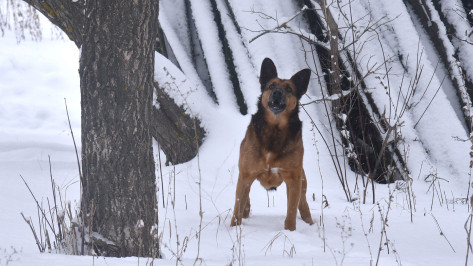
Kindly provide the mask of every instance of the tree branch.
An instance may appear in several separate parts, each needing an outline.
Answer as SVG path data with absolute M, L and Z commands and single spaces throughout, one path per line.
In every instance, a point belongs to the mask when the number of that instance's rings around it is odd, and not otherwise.
M 170 163 L 177 164 L 188 161 L 195 157 L 206 133 L 200 124 L 200 121 L 187 115 L 182 106 L 178 106 L 171 97 L 167 95 L 157 82 L 154 82 L 154 85 L 157 98 L 153 100 L 159 102 L 159 108 L 153 108 L 152 130 L 151 131 L 152 136 L 160 143 L 160 147 L 166 155 L 166 166 Z
M 79 47 L 82 45 L 85 22 L 85 9 L 84 0 L 60 1 L 62 0 L 23 0 L 27 3 L 35 8 L 50 20 L 53 24 L 57 26 Z

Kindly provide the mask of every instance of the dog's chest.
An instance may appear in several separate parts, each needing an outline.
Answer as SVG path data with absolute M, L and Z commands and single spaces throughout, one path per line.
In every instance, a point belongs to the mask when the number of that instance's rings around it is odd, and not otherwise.
M 275 188 L 282 184 L 283 180 L 282 173 L 284 170 L 278 165 L 274 159 L 275 155 L 270 152 L 266 152 L 263 157 L 264 163 L 264 169 L 258 174 L 257 178 L 265 189 L 270 189 Z
M 272 156 L 274 159 L 274 154 L 270 152 L 267 152 L 265 156 L 265 160 L 266 166 L 265 170 L 271 172 L 272 175 L 280 176 L 279 175 L 280 170 L 282 170 L 280 166 L 275 163 L 276 162 L 272 160 Z

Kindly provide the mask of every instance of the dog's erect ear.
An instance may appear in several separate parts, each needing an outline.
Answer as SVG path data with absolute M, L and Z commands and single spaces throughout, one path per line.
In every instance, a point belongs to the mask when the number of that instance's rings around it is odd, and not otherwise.
M 266 84 L 268 82 L 272 79 L 277 77 L 277 72 L 276 67 L 272 60 L 268 58 L 265 58 L 262 63 L 260 77 L 260 83 L 263 88 Z
M 311 71 L 310 69 L 303 69 L 292 76 L 290 80 L 293 82 L 296 88 L 297 94 L 298 99 L 299 99 L 306 93 L 310 79 Z

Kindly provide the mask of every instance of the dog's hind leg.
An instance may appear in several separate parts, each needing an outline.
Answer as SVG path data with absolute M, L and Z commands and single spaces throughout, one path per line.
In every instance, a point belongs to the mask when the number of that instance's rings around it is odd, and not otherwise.
M 310 211 L 306 197 L 307 187 L 307 181 L 306 176 L 304 170 L 302 170 L 302 186 L 300 198 L 298 208 L 301 215 L 302 220 L 311 225 L 314 223 L 312 219 Z
M 254 180 L 246 175 L 242 175 L 241 172 L 238 179 L 236 193 L 234 209 L 233 215 L 230 226 L 240 225 L 242 218 L 247 218 L 249 214 L 249 210 L 250 206 L 249 197 L 250 187 Z

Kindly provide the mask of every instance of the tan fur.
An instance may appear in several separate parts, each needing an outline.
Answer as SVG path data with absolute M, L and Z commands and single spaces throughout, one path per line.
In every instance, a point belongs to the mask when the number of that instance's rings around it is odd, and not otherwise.
M 277 125 L 280 130 L 282 130 L 287 127 L 289 115 L 292 110 L 297 106 L 297 98 L 292 94 L 286 93 L 286 97 L 288 104 L 287 108 L 280 114 L 276 115 L 270 111 L 265 112 L 265 118 L 267 123 L 271 125 Z M 285 87 L 290 86 L 293 91 L 295 91 L 294 84 L 289 81 L 282 81 L 277 78 L 272 80 L 268 83 L 268 87 L 272 85 L 278 87 L 287 88 Z M 270 95 L 270 91 L 265 91 L 262 95 L 262 100 L 263 106 L 266 110 L 268 107 L 268 103 Z
M 284 94 L 286 99 L 286 109 L 280 113 L 275 114 L 269 109 L 268 104 L 271 93 L 270 89 L 262 92 L 261 101 L 264 110 L 264 119 L 267 125 L 260 138 L 267 138 L 277 136 L 278 141 L 281 140 L 284 144 L 284 149 L 277 152 L 267 150 L 259 139 L 254 125 L 250 124 L 247 129 L 246 134 L 240 146 L 239 171 L 240 171 L 236 190 L 236 196 L 233 216 L 231 222 L 231 226 L 240 225 L 242 218 L 248 218 L 250 211 L 250 203 L 249 194 L 252 183 L 257 179 L 265 189 L 276 188 L 285 182 L 287 190 L 287 213 L 284 228 L 292 231 L 296 229 L 296 221 L 297 209 L 299 209 L 302 219 L 309 224 L 313 223 L 306 197 L 307 183 L 302 161 L 304 152 L 301 131 L 300 129 L 295 136 L 289 137 L 290 133 L 289 122 L 291 112 L 297 107 L 298 99 L 294 94 L 284 90 Z M 274 78 L 264 86 L 268 87 L 272 85 L 279 88 L 286 88 L 289 86 L 294 93 L 297 89 L 291 80 L 282 80 L 278 78 Z

